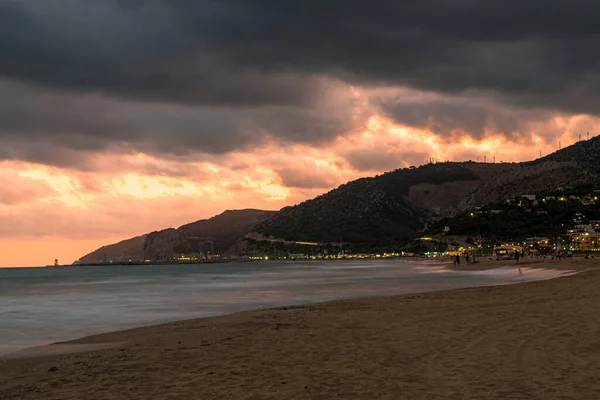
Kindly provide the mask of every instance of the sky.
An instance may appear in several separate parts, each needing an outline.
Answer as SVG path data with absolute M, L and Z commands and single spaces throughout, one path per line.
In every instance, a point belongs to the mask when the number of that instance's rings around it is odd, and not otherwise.
M 547 0 L 543 2 L 459 0 L 383 1 L 327 0 L 108 0 L 89 2 L 74 0 L 4 0 L 0 6 L 0 266 L 45 265 L 56 259 L 67 264 L 100 246 L 140 234 L 210 217 L 228 209 L 255 208 L 275 210 L 312 198 L 350 180 L 398 168 L 426 163 L 426 159 L 519 161 L 533 159 L 586 137 L 600 133 L 600 2 Z

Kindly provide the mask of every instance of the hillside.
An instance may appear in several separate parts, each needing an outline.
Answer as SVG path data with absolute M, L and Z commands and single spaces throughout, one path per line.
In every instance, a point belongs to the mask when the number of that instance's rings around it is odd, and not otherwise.
M 176 254 L 205 253 L 214 248 L 214 252 L 236 254 L 270 250 L 277 251 L 296 250 L 305 245 L 293 242 L 315 242 L 327 247 L 338 246 L 343 242 L 345 248 L 356 251 L 366 251 L 374 249 L 389 249 L 410 241 L 432 223 L 476 207 L 505 201 L 520 195 L 554 190 L 559 186 L 597 186 L 600 181 L 600 137 L 581 142 L 534 161 L 519 163 L 505 163 L 445 162 L 395 170 L 375 177 L 363 178 L 347 183 L 327 193 L 294 206 L 286 207 L 278 212 L 254 210 L 227 211 L 211 219 L 198 221 L 178 228 L 155 232 L 105 247 L 83 257 L 81 262 L 99 262 L 105 259 L 120 260 L 136 259 L 165 260 Z
M 265 237 L 291 240 L 317 242 L 349 242 L 362 248 L 385 247 L 411 238 L 433 216 L 450 212 L 456 208 L 464 197 L 487 180 L 505 170 L 509 166 L 500 164 L 454 163 L 442 163 L 425 165 L 418 168 L 408 168 L 396 170 L 376 177 L 359 179 L 341 186 L 323 195 L 295 206 L 282 209 L 278 214 L 258 225 L 254 231 Z
M 529 237 L 545 237 L 554 238 L 564 235 L 566 226 L 572 223 L 587 223 L 594 220 L 600 220 L 600 203 L 597 199 L 600 182 L 595 186 L 586 186 L 567 189 L 538 192 L 535 200 L 524 197 L 517 197 L 508 202 L 490 204 L 460 213 L 453 217 L 444 219 L 432 224 L 425 235 L 440 241 L 444 238 L 444 227 L 450 227 L 448 235 L 470 237 L 475 240 L 479 237 L 492 242 L 505 241 L 511 242 L 515 241 L 520 242 Z M 587 196 L 591 201 L 581 201 Z
M 143 235 L 121 241 L 117 243 L 102 247 L 88 254 L 80 259 L 80 261 L 89 263 L 94 262 L 103 262 L 106 260 L 140 260 L 143 256 L 143 248 L 146 236 L 147 235 Z
M 523 164 L 528 165 L 533 165 L 548 162 L 559 162 L 564 163 L 575 162 L 580 167 L 587 171 L 598 174 L 600 174 L 600 135 L 587 140 L 583 140 L 563 149 L 539 159 Z
M 238 239 L 251 230 L 254 226 L 275 214 L 275 211 L 269 211 L 249 209 L 243 210 L 229 210 L 209 219 L 201 220 L 181 226 L 177 229 L 167 229 L 153 232 L 117 243 L 106 246 L 84 256 L 79 261 L 83 263 L 103 262 L 107 260 L 120 261 L 134 260 L 138 261 L 143 258 L 151 260 L 164 260 L 183 253 L 205 253 L 214 249 L 214 253 L 225 251 L 235 243 Z
M 248 237 L 253 242 L 264 238 L 292 241 L 302 241 L 322 243 L 343 242 L 351 244 L 353 249 L 361 251 L 368 249 L 386 248 L 409 240 L 425 227 L 425 223 L 451 216 L 473 207 L 502 201 L 524 194 L 553 190 L 558 186 L 578 186 L 600 182 L 600 137 L 578 143 L 538 160 L 521 163 L 476 163 L 472 162 L 427 164 L 418 168 L 405 168 L 371 178 L 363 178 L 346 184 L 323 195 L 295 206 L 282 209 L 278 214 L 258 225 Z
M 459 208 L 462 210 L 477 206 L 481 206 L 501 200 L 508 199 L 520 194 L 535 193 L 545 191 L 551 191 L 559 186 L 568 186 L 572 187 L 585 185 L 591 183 L 598 182 L 600 171 L 600 135 L 589 140 L 581 141 L 563 149 L 533 161 L 514 164 L 502 173 L 495 176 L 463 199 Z

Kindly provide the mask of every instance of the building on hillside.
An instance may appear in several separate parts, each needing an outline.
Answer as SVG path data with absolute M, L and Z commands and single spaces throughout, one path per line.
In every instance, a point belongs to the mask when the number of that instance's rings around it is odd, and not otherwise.
M 536 199 L 536 195 L 534 194 L 527 194 L 522 196 L 522 197 L 526 198 L 531 201 L 537 200 Z
M 554 251 L 554 247 L 550 243 L 548 237 L 529 237 L 531 238 L 526 238 L 525 243 L 525 248 L 530 254 L 535 255 L 545 255 L 550 254 Z
M 585 219 L 585 216 L 581 213 L 576 213 L 573 217 L 573 223 L 578 224 L 582 224 Z
M 589 251 L 590 250 L 598 250 L 599 246 L 600 233 L 596 232 L 591 233 L 587 232 L 583 235 L 577 237 L 577 246 L 579 250 Z
M 289 254 L 288 258 L 293 260 L 300 259 L 305 259 L 307 258 L 306 254 L 302 253 L 292 253 L 290 254 Z
M 531 238 L 526 238 L 525 243 L 528 247 L 530 247 L 536 245 L 544 246 L 548 245 L 549 241 L 548 237 L 529 237 Z
M 575 236 L 578 234 L 585 233 L 591 231 L 592 229 L 589 225 L 583 224 L 576 224 L 567 230 L 567 236 Z
M 548 201 L 554 201 L 556 200 L 556 196 L 547 196 L 544 198 Z
M 590 195 L 583 195 L 581 199 L 581 203 L 584 205 L 593 205 L 596 203 L 595 198 Z
M 586 251 L 593 250 L 598 250 L 599 244 L 600 234 L 593 226 L 586 224 L 577 224 L 567 230 L 567 235 L 570 239 L 571 245 L 574 249 Z

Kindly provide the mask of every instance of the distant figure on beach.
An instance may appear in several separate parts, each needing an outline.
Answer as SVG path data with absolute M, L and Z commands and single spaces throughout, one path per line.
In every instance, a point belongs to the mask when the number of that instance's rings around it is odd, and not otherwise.
M 469 264 L 470 260 L 470 254 L 468 253 L 467 252 L 465 257 L 466 259 L 466 263 Z
M 520 253 L 518 250 L 516 253 L 515 251 L 515 257 L 517 265 L 519 263 Z
M 457 255 L 456 256 L 455 260 L 458 266 L 459 264 L 460 266 L 460 254 L 459 254 Z

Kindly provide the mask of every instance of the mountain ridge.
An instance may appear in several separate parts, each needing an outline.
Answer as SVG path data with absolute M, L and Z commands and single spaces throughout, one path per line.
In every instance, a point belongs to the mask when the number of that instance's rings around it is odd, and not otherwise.
M 593 137 L 538 159 L 519 163 L 478 163 L 472 161 L 432 163 L 417 167 L 401 168 L 371 177 L 365 177 L 349 182 L 316 197 L 278 211 L 248 210 L 230 210 L 211 218 L 183 225 L 176 229 L 169 229 L 153 232 L 104 247 L 84 256 L 81 260 L 102 259 L 108 252 L 123 260 L 131 255 L 153 260 L 158 260 L 180 253 L 208 252 L 207 242 L 222 253 L 237 254 L 256 249 L 256 243 L 264 242 L 267 247 L 277 243 L 301 241 L 323 243 L 352 243 L 359 250 L 386 248 L 411 240 L 431 222 L 457 214 L 467 209 L 561 186 L 573 186 L 600 182 L 600 137 Z
M 250 230 L 258 223 L 276 213 L 278 211 L 272 211 L 252 209 L 242 209 L 238 210 L 227 210 L 218 215 L 183 225 L 178 228 L 171 228 L 155 231 L 116 243 L 104 246 L 78 259 L 79 263 L 90 263 L 110 261 L 148 260 L 155 261 L 167 260 L 182 254 L 205 254 L 209 252 L 226 251 L 229 247 L 233 246 L 238 239 Z
M 382 249 L 407 240 L 418 234 L 427 223 L 457 214 L 467 209 L 509 199 L 521 195 L 552 189 L 558 186 L 575 186 L 600 182 L 600 137 L 593 137 L 536 160 L 517 163 L 501 163 L 447 162 L 427 164 L 416 168 L 403 168 L 370 178 L 362 178 L 339 187 L 316 198 L 282 210 L 277 214 L 258 225 L 248 238 L 256 241 L 257 233 L 265 238 L 291 241 L 300 240 L 319 243 L 337 241 L 353 242 L 357 250 Z M 348 207 L 340 207 L 344 202 L 352 204 L 353 198 L 362 194 L 378 193 L 389 200 L 387 209 L 368 214 L 368 221 L 360 217 L 364 208 L 359 201 Z M 347 186 L 354 189 L 351 196 L 342 194 Z M 405 214 L 395 212 L 394 208 L 400 206 Z M 390 190 L 390 182 L 397 187 Z M 345 229 L 341 232 L 340 225 Z

